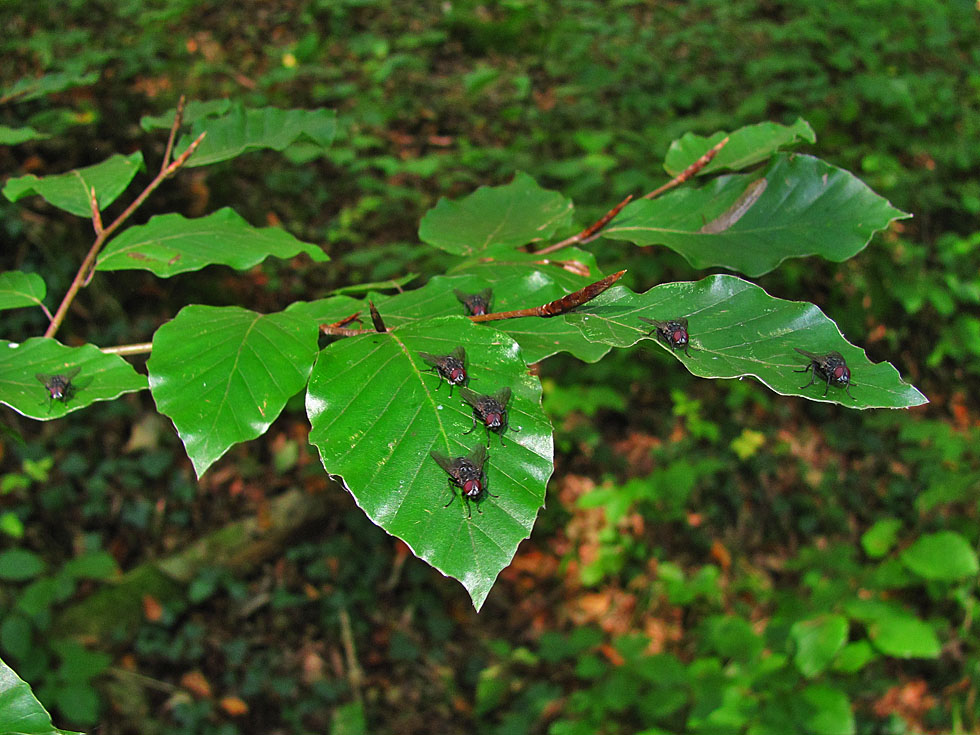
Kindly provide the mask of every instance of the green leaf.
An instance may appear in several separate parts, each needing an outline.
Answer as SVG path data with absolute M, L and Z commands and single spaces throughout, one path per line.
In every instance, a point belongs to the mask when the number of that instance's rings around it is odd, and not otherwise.
M 797 645 L 794 661 L 799 671 L 805 676 L 811 678 L 823 672 L 848 640 L 848 620 L 841 615 L 824 615 L 814 618 L 796 622 L 791 629 L 791 635 Z
M 464 585 L 479 610 L 499 573 L 512 559 L 521 540 L 528 537 L 545 495 L 546 483 L 553 470 L 553 431 L 542 409 L 540 382 L 528 372 L 517 343 L 501 332 L 457 316 L 412 323 L 386 332 L 341 339 L 322 350 L 310 380 L 306 406 L 312 427 L 309 441 L 318 448 L 325 470 L 342 481 L 371 520 L 391 534 L 405 541 L 417 556 Z M 447 474 L 428 454 L 433 449 L 455 459 L 486 441 L 480 426 L 470 435 L 462 434 L 473 426 L 472 410 L 462 401 L 458 388 L 452 397 L 419 354 L 448 354 L 457 346 L 465 348 L 471 388 L 488 395 L 508 386 L 513 392 L 508 408 L 510 428 L 502 439 L 493 435 L 485 468 L 488 491 L 500 497 L 484 497 L 468 519 L 465 506 L 458 498 L 448 507 L 444 507 L 451 497 Z
M 708 165 L 699 171 L 698 176 L 721 170 L 740 170 L 765 160 L 780 149 L 794 146 L 800 142 L 814 143 L 817 139 L 814 131 L 805 120 L 799 117 L 793 125 L 787 126 L 772 122 L 766 122 L 744 127 L 730 133 L 720 131 L 708 137 L 687 133 L 679 139 L 672 142 L 665 157 L 664 168 L 672 176 L 677 176 L 728 135 L 729 141 Z
M 0 735 L 69 735 L 69 731 L 59 730 L 53 726 L 50 715 L 35 697 L 28 684 L 24 681 L 4 662 L 0 659 Z
M 778 154 L 763 174 L 738 174 L 720 177 L 698 189 L 680 189 L 657 199 L 633 201 L 601 234 L 605 237 L 646 245 L 662 244 L 677 251 L 695 268 L 719 266 L 756 276 L 767 273 L 787 258 L 818 255 L 838 263 L 863 250 L 875 232 L 885 229 L 892 221 L 910 216 L 895 208 L 849 172 L 807 155 Z
M 265 432 L 282 410 L 287 400 L 305 386 L 317 354 L 317 327 L 310 320 L 286 313 L 263 315 L 237 307 L 215 307 L 190 305 L 180 311 L 177 317 L 156 331 L 148 367 L 151 390 L 159 411 L 172 419 L 199 477 L 234 444 L 255 438 Z
M 21 344 L 0 340 L 0 401 L 25 416 L 40 420 L 55 419 L 99 401 L 111 400 L 123 394 L 145 389 L 147 385 L 146 377 L 137 373 L 130 364 L 117 355 L 103 353 L 94 345 L 89 344 L 78 347 L 66 347 L 52 338 L 30 338 Z M 70 380 L 72 391 L 68 401 L 52 400 L 47 389 L 37 376 L 67 375 L 77 368 L 78 374 Z
M 15 128 L 4 125 L 0 125 L 0 145 L 18 145 L 25 142 L 33 140 L 42 140 L 51 137 L 31 127 L 23 127 Z
M 46 286 L 42 277 L 34 273 L 28 273 L 17 271 L 0 272 L 0 310 L 41 305 L 46 294 Z
M 105 271 L 139 269 L 149 270 L 159 277 L 167 277 L 217 264 L 227 265 L 242 271 L 254 266 L 270 256 L 287 259 L 303 252 L 319 263 L 330 259 L 318 246 L 300 241 L 287 232 L 277 228 L 254 228 L 231 208 L 224 208 L 204 217 L 189 220 L 178 214 L 155 215 L 146 225 L 131 227 L 110 242 L 99 257 L 96 268 Z
M 62 72 L 49 74 L 36 78 L 22 78 L 10 87 L 0 93 L 0 99 L 21 102 L 52 94 L 76 87 L 92 84 L 99 79 L 98 71 L 86 72 Z
M 845 645 L 840 652 L 833 664 L 833 670 L 847 673 L 855 673 L 859 671 L 877 655 L 869 642 L 864 639 Z
M 902 523 L 899 519 L 887 518 L 878 521 L 862 535 L 861 540 L 862 547 L 868 556 L 875 559 L 885 556 L 895 544 L 899 530 L 901 529 Z
M 62 569 L 62 573 L 77 579 L 107 580 L 116 577 L 119 573 L 119 569 L 115 559 L 111 554 L 105 551 L 94 551 L 75 558 L 67 562 Z
M 332 110 L 308 110 L 296 109 L 284 110 L 273 107 L 247 109 L 236 103 L 224 117 L 201 117 L 194 122 L 190 134 L 183 136 L 177 147 L 176 158 L 205 130 L 207 135 L 199 147 L 186 163 L 188 167 L 202 166 L 233 158 L 245 153 L 266 148 L 281 151 L 297 140 L 308 140 L 324 148 L 332 144 L 336 131 L 336 113 Z
M 514 248 L 533 242 L 550 238 L 554 233 L 571 222 L 572 202 L 559 193 L 541 188 L 532 177 L 519 171 L 510 184 L 496 187 L 481 187 L 471 194 L 457 201 L 441 197 L 436 206 L 425 214 L 420 223 L 419 236 L 422 241 L 453 254 L 469 256 L 478 256 L 495 249 Z
M 342 295 L 356 293 L 365 293 L 376 290 L 401 290 L 401 287 L 416 279 L 419 274 L 415 273 L 409 273 L 399 278 L 376 282 L 354 284 L 338 288 L 330 292 L 331 295 Z
M 938 658 L 941 651 L 941 646 L 934 630 L 926 623 L 910 615 L 900 616 L 885 616 L 868 625 L 868 634 L 877 649 L 888 656 L 905 659 L 914 658 Z
M 11 548 L 0 553 L 0 579 L 11 581 L 23 581 L 32 579 L 44 572 L 46 565 L 41 557 L 25 549 Z
M 846 694 L 838 689 L 822 684 L 815 684 L 805 688 L 801 694 L 801 700 L 809 710 L 802 719 L 806 733 L 814 735 L 853 735 L 856 730 L 855 721 L 850 702 Z
M 976 552 L 961 534 L 949 530 L 938 533 L 923 535 L 910 547 L 903 552 L 900 557 L 903 564 L 911 571 L 928 580 L 947 581 L 954 581 L 974 576 L 980 571 Z
M 225 115 L 230 108 L 232 103 L 229 99 L 219 99 L 203 101 L 190 101 L 185 107 L 182 119 L 182 124 L 192 124 L 207 117 L 219 117 Z M 176 107 L 159 116 L 145 116 L 140 119 L 140 126 L 147 132 L 160 129 L 167 130 L 172 129 Z
M 328 297 L 311 302 L 294 302 L 286 309 L 286 313 L 292 314 L 309 320 L 314 324 L 334 324 L 360 311 L 361 322 L 348 323 L 347 328 L 363 328 L 365 319 L 370 327 L 371 322 L 368 305 L 366 301 L 342 295 Z
M 775 299 L 759 287 L 732 275 L 714 275 L 696 282 L 665 283 L 639 295 L 617 285 L 565 317 L 569 324 L 577 326 L 588 339 L 617 347 L 630 347 L 645 338 L 670 351 L 651 331 L 651 325 L 640 321 L 640 316 L 658 320 L 687 318 L 690 338 L 690 357 L 681 350 L 671 351 L 694 375 L 709 378 L 754 377 L 777 393 L 844 405 L 853 408 L 903 408 L 927 402 L 920 392 L 902 381 L 894 367 L 887 363 L 871 364 L 863 350 L 846 341 L 834 323 L 812 304 Z M 810 375 L 795 372 L 807 366 L 807 360 L 793 350 L 797 347 L 818 353 L 838 351 L 846 358 L 854 381 L 851 400 L 842 388 L 832 387 L 825 398 L 820 383 L 803 388 Z

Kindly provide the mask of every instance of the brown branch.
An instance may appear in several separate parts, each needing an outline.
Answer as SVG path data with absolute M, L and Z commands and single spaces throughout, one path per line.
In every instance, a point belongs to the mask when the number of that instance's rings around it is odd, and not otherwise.
M 646 199 L 652 199 L 669 190 L 683 183 L 694 176 L 710 162 L 721 150 L 729 141 L 729 136 L 725 136 L 722 140 L 708 151 L 701 157 L 682 172 L 665 184 L 650 192 L 642 197 Z
M 101 215 L 98 205 L 95 187 L 93 185 L 89 193 L 89 200 L 93 226 L 96 236 L 99 236 L 103 230 Z
M 587 243 L 599 236 L 600 231 L 633 199 L 632 193 L 594 223 L 577 234 L 570 237 L 562 241 L 539 250 L 534 254 L 545 254 L 579 243 Z
M 161 172 L 167 167 L 173 150 L 173 146 L 175 141 L 177 132 L 182 123 L 186 98 L 182 93 L 179 99 L 164 155 L 161 164 Z
M 368 301 L 369 305 L 372 321 L 376 331 L 380 333 L 387 332 L 387 329 L 382 319 L 380 314 L 372 301 Z
M 325 324 L 320 324 L 319 327 L 324 334 L 334 336 L 343 336 L 347 337 L 356 336 L 364 334 L 377 334 L 376 329 L 354 329 L 341 327 Z
M 543 305 L 526 309 L 504 312 L 493 313 L 468 317 L 475 322 L 481 322 L 524 317 L 554 317 L 571 311 L 599 295 L 621 278 L 627 270 L 622 270 L 561 298 Z
M 49 325 L 43 337 L 50 338 L 54 336 L 64 319 L 70 306 L 78 292 L 85 284 L 93 271 L 97 257 L 109 238 L 135 211 L 161 183 L 179 169 L 196 150 L 207 133 L 203 131 L 183 154 L 159 173 L 124 211 L 107 227 L 98 234 Z
M 104 347 L 99 349 L 105 354 L 130 355 L 142 354 L 151 352 L 152 348 L 152 341 L 145 343 L 140 343 L 110 347 Z
M 343 327 L 350 323 L 354 321 L 361 322 L 359 316 L 361 312 L 360 310 L 334 323 L 327 326 L 335 328 Z

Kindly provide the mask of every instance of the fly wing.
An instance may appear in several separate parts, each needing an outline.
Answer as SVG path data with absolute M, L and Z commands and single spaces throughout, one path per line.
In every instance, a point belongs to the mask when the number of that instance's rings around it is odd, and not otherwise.
M 683 326 L 684 330 L 688 332 L 688 319 L 686 318 L 680 318 L 676 319 L 676 321 Z
M 66 382 L 73 380 L 79 373 L 81 369 L 80 367 L 75 367 L 62 374 Z
M 495 394 L 494 398 L 502 407 L 506 407 L 511 397 L 511 389 L 508 387 L 504 387 L 499 391 Z
M 440 357 L 427 352 L 419 351 L 418 354 L 423 360 L 424 362 L 433 367 L 438 367 L 441 361 Z
M 461 363 L 465 365 L 466 357 L 465 353 L 465 349 L 461 346 L 457 346 L 450 353 L 452 357 L 456 359 Z
M 839 352 L 834 351 L 827 353 L 826 358 L 830 358 L 839 360 L 846 365 L 846 362 L 843 356 Z
M 797 352 L 812 360 L 819 361 L 823 360 L 823 356 L 798 348 L 794 348 Z
M 455 471 L 454 462 L 447 456 L 434 450 L 430 452 L 430 456 L 438 463 L 441 468 L 451 476 L 455 477 Z
M 35 374 L 36 379 L 40 382 L 47 387 L 53 376 L 49 375 L 41 374 L 37 373 L 39 374 Z
M 482 396 L 467 387 L 463 386 L 460 389 L 463 400 L 472 407 L 476 408 L 478 405 Z
M 470 297 L 459 289 L 453 289 L 453 292 L 457 299 L 465 305 Z
M 486 450 L 484 444 L 480 444 L 468 453 L 466 458 L 476 467 L 482 470 L 483 466 L 486 461 Z
M 639 319 L 644 322 L 650 324 L 657 326 L 658 326 L 662 323 L 661 322 L 656 320 L 640 316 Z
M 488 288 L 479 292 L 478 296 L 489 306 L 492 300 L 493 296 L 493 292 L 492 288 Z

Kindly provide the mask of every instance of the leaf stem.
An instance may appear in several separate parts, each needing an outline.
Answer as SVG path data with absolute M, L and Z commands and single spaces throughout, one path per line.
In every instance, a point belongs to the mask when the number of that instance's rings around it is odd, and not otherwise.
M 87 254 L 69 288 L 44 334 L 47 339 L 54 336 L 64 319 L 70 306 L 78 292 L 93 272 L 96 258 L 110 237 L 135 211 L 160 184 L 179 169 L 195 151 L 205 137 L 206 132 L 202 132 L 183 154 L 172 163 L 162 169 L 158 174 L 125 210 L 107 227 L 98 232 L 92 246 Z
M 99 349 L 105 354 L 128 355 L 132 355 L 150 353 L 152 349 L 152 342 L 138 343 L 126 345 L 120 345 L 112 347 L 104 347 Z
M 701 157 L 682 172 L 665 184 L 644 195 L 643 199 L 651 199 L 683 183 L 694 176 L 710 162 L 721 150 L 729 141 L 729 136 L 726 136 Z

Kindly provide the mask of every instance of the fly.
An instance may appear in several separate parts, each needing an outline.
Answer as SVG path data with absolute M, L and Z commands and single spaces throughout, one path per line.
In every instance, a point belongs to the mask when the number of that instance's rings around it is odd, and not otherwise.
M 75 367 L 62 374 L 55 374 L 51 375 L 41 374 L 35 374 L 36 379 L 44 385 L 49 394 L 49 408 L 56 400 L 66 404 L 73 396 L 75 392 L 75 388 L 71 382 L 80 372 L 81 367 Z
M 466 306 L 471 316 L 477 316 L 489 313 L 493 294 L 492 289 L 488 288 L 474 294 L 467 294 L 455 288 L 454 293 L 457 299 Z
M 479 504 L 483 499 L 484 494 L 493 497 L 500 497 L 489 492 L 484 467 L 487 457 L 484 445 L 478 445 L 464 457 L 457 457 L 452 459 L 436 451 L 431 451 L 430 455 L 448 475 L 448 480 L 452 496 L 450 500 L 444 507 L 449 507 L 456 498 L 456 488 L 458 488 L 468 511 L 468 518 L 472 518 L 471 501 L 477 503 L 478 512 L 482 514 Z
M 658 338 L 674 350 L 679 347 L 683 348 L 685 355 L 689 357 L 689 345 L 688 322 L 687 318 L 679 318 L 662 321 L 639 317 L 641 321 L 654 325 L 654 329 L 649 332 L 648 336 L 656 332 Z
M 463 347 L 458 346 L 447 355 L 435 355 L 420 351 L 419 355 L 430 367 L 429 369 L 439 375 L 440 379 L 437 389 L 441 386 L 443 378 L 450 384 L 450 395 L 452 395 L 452 388 L 456 385 L 466 385 L 469 380 L 465 367 L 466 355 Z
M 463 400 L 473 408 L 473 423 L 470 429 L 463 434 L 471 433 L 476 427 L 478 418 L 485 427 L 487 435 L 487 444 L 489 447 L 491 431 L 497 433 L 503 446 L 503 433 L 508 429 L 508 420 L 507 405 L 511 397 L 511 391 L 510 387 L 505 387 L 493 395 L 481 395 L 466 387 L 462 387 L 461 392 Z
M 823 397 L 827 396 L 831 384 L 844 388 L 850 398 L 856 400 L 848 391 L 851 384 L 851 373 L 844 358 L 839 352 L 833 351 L 822 355 L 803 350 L 799 348 L 793 348 L 799 353 L 808 358 L 810 362 L 806 367 L 794 372 L 811 372 L 811 379 L 809 383 L 801 387 L 801 389 L 807 388 L 815 382 L 817 377 L 827 382 Z

